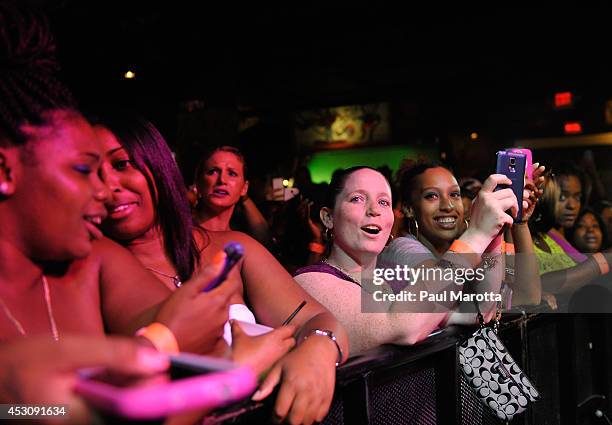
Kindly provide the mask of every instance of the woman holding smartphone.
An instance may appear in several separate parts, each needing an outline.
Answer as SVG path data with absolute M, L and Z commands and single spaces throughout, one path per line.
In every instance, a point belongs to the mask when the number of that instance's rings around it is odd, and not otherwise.
M 283 328 L 263 337 L 264 355 L 255 359 L 247 359 L 263 369 L 268 365 L 275 363 L 253 398 L 259 400 L 268 396 L 279 382 L 280 390 L 275 407 L 275 414 L 280 418 L 286 418 L 292 423 L 309 423 L 322 420 L 329 408 L 333 394 L 335 378 L 335 365 L 346 360 L 348 344 L 343 328 L 328 311 L 299 287 L 269 252 L 253 239 L 239 232 L 212 232 L 193 227 L 178 168 L 164 139 L 150 122 L 127 114 L 95 118 L 95 130 L 103 145 L 102 178 L 111 195 L 106 202 L 108 217 L 103 224 L 104 232 L 127 247 L 148 269 L 157 274 L 171 288 L 189 276 L 193 263 L 214 261 L 214 253 L 228 242 L 238 242 L 244 246 L 244 257 L 237 265 L 233 280 L 240 281 L 240 290 L 231 302 L 245 318 L 250 316 L 245 301 L 259 323 L 278 328 L 297 306 L 306 299 L 307 304 L 291 322 L 299 331 L 296 336 L 297 347 L 283 356 L 293 343 L 290 332 Z M 239 326 L 234 326 L 234 338 L 240 330 Z
M 221 333 L 229 299 L 235 288 L 231 285 L 214 293 L 197 296 L 198 290 L 215 272 L 214 267 L 202 270 L 182 291 L 173 294 L 161 285 L 128 251 L 102 236 L 98 226 L 107 214 L 104 205 L 109 193 L 97 175 L 102 153 L 91 126 L 76 109 L 70 92 L 56 77 L 55 45 L 46 21 L 38 15 L 13 3 L 0 4 L 0 103 L 0 228 L 0 340 L 43 335 L 59 342 L 67 334 L 103 335 L 108 332 L 132 336 L 136 330 L 155 321 L 173 331 L 181 349 L 205 352 L 214 348 Z M 200 326 L 194 325 L 193 316 L 206 318 Z M 191 336 L 197 328 L 200 332 Z
M 394 220 L 390 185 L 381 173 L 368 167 L 354 167 L 337 174 L 331 181 L 326 206 L 321 211 L 321 220 L 330 233 L 334 232 L 330 256 L 319 265 L 305 267 L 297 272 L 295 280 L 340 318 L 349 333 L 352 352 L 359 352 L 384 343 L 413 344 L 425 338 L 438 327 L 457 321 L 474 321 L 474 315 L 461 316 L 455 302 L 424 314 L 406 309 L 405 302 L 391 302 L 383 306 L 385 310 L 366 314 L 362 313 L 363 297 L 370 297 L 369 289 L 361 279 L 377 267 L 393 267 L 413 261 L 410 267 L 428 269 L 476 266 L 465 263 L 468 256 L 480 258 L 482 253 L 493 250 L 489 247 L 504 225 L 511 223 L 512 217 L 503 211 L 511 208 L 516 209 L 516 200 L 511 192 L 492 192 L 496 185 L 509 182 L 504 176 L 494 175 L 488 178 L 474 202 L 470 227 L 460 238 L 460 242 L 453 246 L 462 216 L 461 198 L 457 182 L 449 171 L 442 167 L 431 167 L 413 176 L 425 175 L 410 186 L 410 193 L 418 194 L 411 205 L 419 207 L 419 229 L 423 229 L 441 250 L 421 244 L 420 239 L 410 238 L 404 243 L 394 240 L 384 252 Z M 489 273 L 494 276 L 489 283 L 492 291 L 499 290 L 501 278 L 499 261 Z M 471 246 L 471 253 L 461 258 L 451 250 Z M 423 190 L 436 186 L 436 196 L 424 195 Z M 431 289 L 443 282 L 432 282 Z M 492 312 L 491 305 L 482 308 Z
M 391 255 L 399 255 L 398 262 L 404 245 L 409 246 L 415 242 L 426 247 L 428 251 L 438 256 L 447 251 L 455 239 L 463 236 L 472 225 L 471 219 L 468 225 L 465 221 L 464 205 L 455 201 L 457 194 L 457 183 L 452 173 L 440 163 L 408 163 L 401 172 L 400 187 L 403 209 L 408 221 L 409 234 L 404 238 L 400 238 L 385 252 Z M 505 227 L 505 239 L 512 242 L 517 255 L 505 255 L 506 269 L 514 272 L 505 276 L 510 285 L 508 289 L 512 289 L 511 302 L 508 296 L 505 304 L 526 305 L 539 305 L 541 298 L 541 285 L 538 277 L 536 260 L 533 252 L 531 236 L 527 224 L 543 191 L 539 187 L 543 181 L 542 174 L 546 168 L 537 164 L 533 164 L 532 180 L 527 180 L 523 194 L 523 204 L 521 221 Z M 507 190 L 498 190 L 493 196 L 502 196 Z M 514 254 L 511 249 L 505 254 Z

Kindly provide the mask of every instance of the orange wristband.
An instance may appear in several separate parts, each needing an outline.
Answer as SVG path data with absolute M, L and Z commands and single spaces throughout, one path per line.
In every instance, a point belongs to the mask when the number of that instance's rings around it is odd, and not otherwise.
M 451 251 L 462 254 L 474 254 L 475 250 L 470 246 L 466 243 L 458 239 L 456 239 L 451 245 L 449 249 Z
M 136 332 L 136 336 L 141 336 L 149 340 L 158 351 L 164 353 L 175 354 L 179 352 L 179 347 L 175 336 L 171 330 L 166 326 L 158 322 L 154 322 L 149 325 L 140 329 Z
M 601 275 L 606 275 L 609 271 L 609 264 L 606 259 L 604 255 L 599 252 L 594 254 L 593 253 L 592 257 L 596 262 L 600 270 Z
M 310 242 L 308 246 L 309 251 L 310 251 L 317 254 L 323 254 L 325 251 L 325 246 L 322 244 L 315 242 Z
M 515 247 L 513 243 L 506 242 L 505 245 L 505 253 L 509 255 L 514 255 L 515 253 Z

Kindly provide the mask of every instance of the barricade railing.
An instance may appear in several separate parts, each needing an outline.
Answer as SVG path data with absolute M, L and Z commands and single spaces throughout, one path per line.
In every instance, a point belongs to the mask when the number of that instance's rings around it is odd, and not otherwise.
M 502 424 L 476 397 L 463 379 L 457 364 L 457 344 L 473 332 L 474 328 L 450 327 L 414 346 L 408 347 L 389 345 L 381 346 L 354 357 L 338 369 L 335 395 L 330 411 L 323 423 L 331 425 L 388 424 L 467 424 Z M 606 424 L 612 410 L 612 317 L 608 315 L 527 314 L 518 310 L 504 315 L 500 332 L 500 337 L 512 355 L 541 393 L 542 399 L 535 403 L 524 413 L 515 417 L 512 424 Z M 246 402 L 218 411 L 206 418 L 204 424 L 259 424 L 272 423 L 272 397 L 262 403 Z

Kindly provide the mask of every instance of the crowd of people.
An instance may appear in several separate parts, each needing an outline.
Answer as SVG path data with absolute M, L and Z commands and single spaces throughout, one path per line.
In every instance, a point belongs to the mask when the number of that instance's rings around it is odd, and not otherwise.
M 252 368 L 261 379 L 252 400 L 265 400 L 277 389 L 273 410 L 277 420 L 307 424 L 323 420 L 331 406 L 337 367 L 351 356 L 385 343 L 414 345 L 436 330 L 454 324 L 476 324 L 474 304 L 460 300 L 418 304 L 413 310 L 389 297 L 377 306 L 364 305 L 364 294 L 371 294 L 371 277 L 375 268 L 401 266 L 425 270 L 483 269 L 482 280 L 461 287 L 438 279 L 419 279 L 411 284 L 434 294 L 457 292 L 501 294 L 504 309 L 545 304 L 552 308 L 582 308 L 594 295 L 602 312 L 612 307 L 607 275 L 612 254 L 609 250 L 612 204 L 604 200 L 589 204 L 589 181 L 576 169 L 568 166 L 552 169 L 534 163 L 532 178 L 526 180 L 522 199 L 516 199 L 507 176 L 494 173 L 483 181 L 457 178 L 449 167 L 437 162 L 405 161 L 393 178 L 387 171 L 358 165 L 336 172 L 328 185 L 310 191 L 308 178 L 296 179 L 303 194 L 285 202 L 254 202 L 250 192 L 246 159 L 236 147 L 216 146 L 200 159 L 193 182 L 184 182 L 169 146 L 154 124 L 135 114 L 118 109 L 80 112 L 68 88 L 58 79 L 55 45 L 44 18 L 9 2 L 0 6 L 0 306 L 0 400 L 4 403 L 69 403 L 75 422 L 85 422 L 94 412 L 71 390 L 83 367 L 101 367 L 133 373 L 153 373 L 168 368 L 166 353 L 189 352 L 227 358 Z M 223 267 L 227 242 L 240 242 L 245 255 L 223 284 L 209 292 L 201 291 Z M 250 336 L 241 328 L 243 322 L 266 325 L 274 330 L 260 336 Z M 487 321 L 494 317 L 501 303 L 487 300 L 478 303 Z M 401 292 L 405 287 L 397 282 L 381 285 L 385 295 Z M 298 305 L 303 306 L 288 325 L 284 323 Z M 315 199 L 325 188 L 326 198 Z

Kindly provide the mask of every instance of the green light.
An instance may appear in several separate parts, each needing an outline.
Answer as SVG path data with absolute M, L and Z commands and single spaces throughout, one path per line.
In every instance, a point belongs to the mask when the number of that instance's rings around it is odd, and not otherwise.
M 437 157 L 437 149 L 396 146 L 326 151 L 314 153 L 308 165 L 313 183 L 329 182 L 334 171 L 339 168 L 346 168 L 359 165 L 364 165 L 376 168 L 385 165 L 389 166 L 394 173 L 397 170 L 402 160 L 406 157 L 416 159 L 421 155 L 431 159 Z

